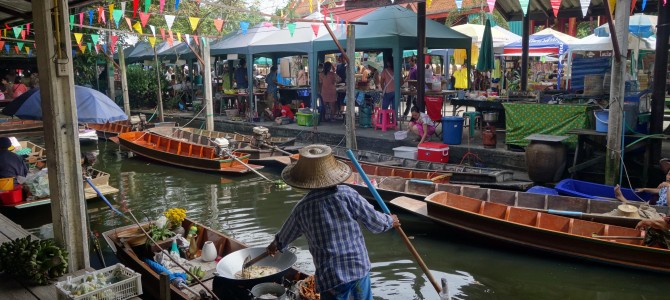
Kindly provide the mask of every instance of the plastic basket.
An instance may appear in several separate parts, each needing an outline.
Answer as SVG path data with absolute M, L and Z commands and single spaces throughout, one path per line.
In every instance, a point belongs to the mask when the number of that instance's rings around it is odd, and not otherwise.
M 122 300 L 141 295 L 142 293 L 141 274 L 137 273 L 120 263 L 115 265 L 70 279 L 70 283 L 81 283 L 85 281 L 87 277 L 96 275 L 101 273 L 108 278 L 116 276 L 119 280 L 114 283 L 110 284 L 105 287 L 82 295 L 75 296 L 63 288 L 69 281 L 62 281 L 55 284 L 58 294 L 58 299 L 70 299 L 79 300 L 83 299 L 87 300 L 91 299 L 106 300 Z
M 14 178 L 10 177 L 8 178 L 0 178 L 0 191 L 6 191 L 13 190 L 14 188 Z
M 320 114 L 306 114 L 299 112 L 296 115 L 296 121 L 299 126 L 311 126 L 318 125 L 319 115 Z
M 395 140 L 403 140 L 407 138 L 407 131 L 398 131 L 394 133 Z

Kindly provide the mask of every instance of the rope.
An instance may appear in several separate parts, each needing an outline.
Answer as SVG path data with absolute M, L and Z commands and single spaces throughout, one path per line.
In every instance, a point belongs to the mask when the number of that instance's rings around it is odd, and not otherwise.
M 150 118 L 147 121 L 147 123 L 151 122 L 153 118 L 157 115 L 158 107 L 157 105 L 156 107 Z
M 180 126 L 180 128 L 184 128 L 185 127 L 198 117 L 205 109 L 207 107 L 206 103 L 199 112 L 189 121 L 182 126 Z

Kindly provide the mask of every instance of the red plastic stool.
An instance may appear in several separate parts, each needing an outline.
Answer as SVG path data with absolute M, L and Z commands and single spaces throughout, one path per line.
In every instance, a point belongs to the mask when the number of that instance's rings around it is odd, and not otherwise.
M 376 120 L 375 123 L 375 130 L 380 127 L 383 131 L 387 131 L 387 129 L 396 129 L 396 120 L 395 111 L 391 109 L 388 109 L 384 110 L 379 110 L 377 114 L 374 119 Z
M 372 127 L 376 129 L 376 127 L 379 122 L 379 114 L 380 108 L 376 106 L 375 106 L 373 110 L 372 121 Z

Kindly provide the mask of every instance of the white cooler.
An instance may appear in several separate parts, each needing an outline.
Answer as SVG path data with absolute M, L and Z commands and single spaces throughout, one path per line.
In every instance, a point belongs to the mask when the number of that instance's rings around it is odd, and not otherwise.
M 397 157 L 403 158 L 412 159 L 416 160 L 418 156 L 418 149 L 419 148 L 415 147 L 402 146 L 400 147 L 393 148 L 394 152 L 394 156 Z

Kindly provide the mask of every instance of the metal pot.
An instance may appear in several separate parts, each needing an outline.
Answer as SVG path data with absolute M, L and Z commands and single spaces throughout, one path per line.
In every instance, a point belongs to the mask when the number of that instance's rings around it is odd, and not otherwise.
M 274 257 L 269 256 L 257 262 L 255 265 L 260 266 L 271 266 L 279 269 L 278 273 L 254 279 L 237 279 L 235 276 L 236 273 L 242 270 L 242 266 L 246 257 L 255 258 L 266 251 L 266 247 L 253 247 L 239 250 L 231 253 L 222 258 L 218 263 L 216 269 L 217 278 L 221 279 L 222 283 L 250 288 L 260 283 L 267 282 L 280 282 L 283 276 L 293 265 L 297 260 L 296 255 L 292 252 L 294 248 L 289 249 L 290 251 L 286 251 L 282 253 L 278 252 Z
M 250 292 L 254 300 L 255 299 L 273 299 L 282 300 L 286 299 L 287 295 L 286 296 L 287 291 L 285 287 L 279 284 L 270 282 L 268 283 L 261 283 L 256 285 L 252 288 Z M 275 298 L 260 298 L 261 296 L 266 294 L 270 294 L 275 296 Z
M 483 118 L 484 122 L 490 123 L 494 123 L 498 121 L 498 112 L 483 112 Z

